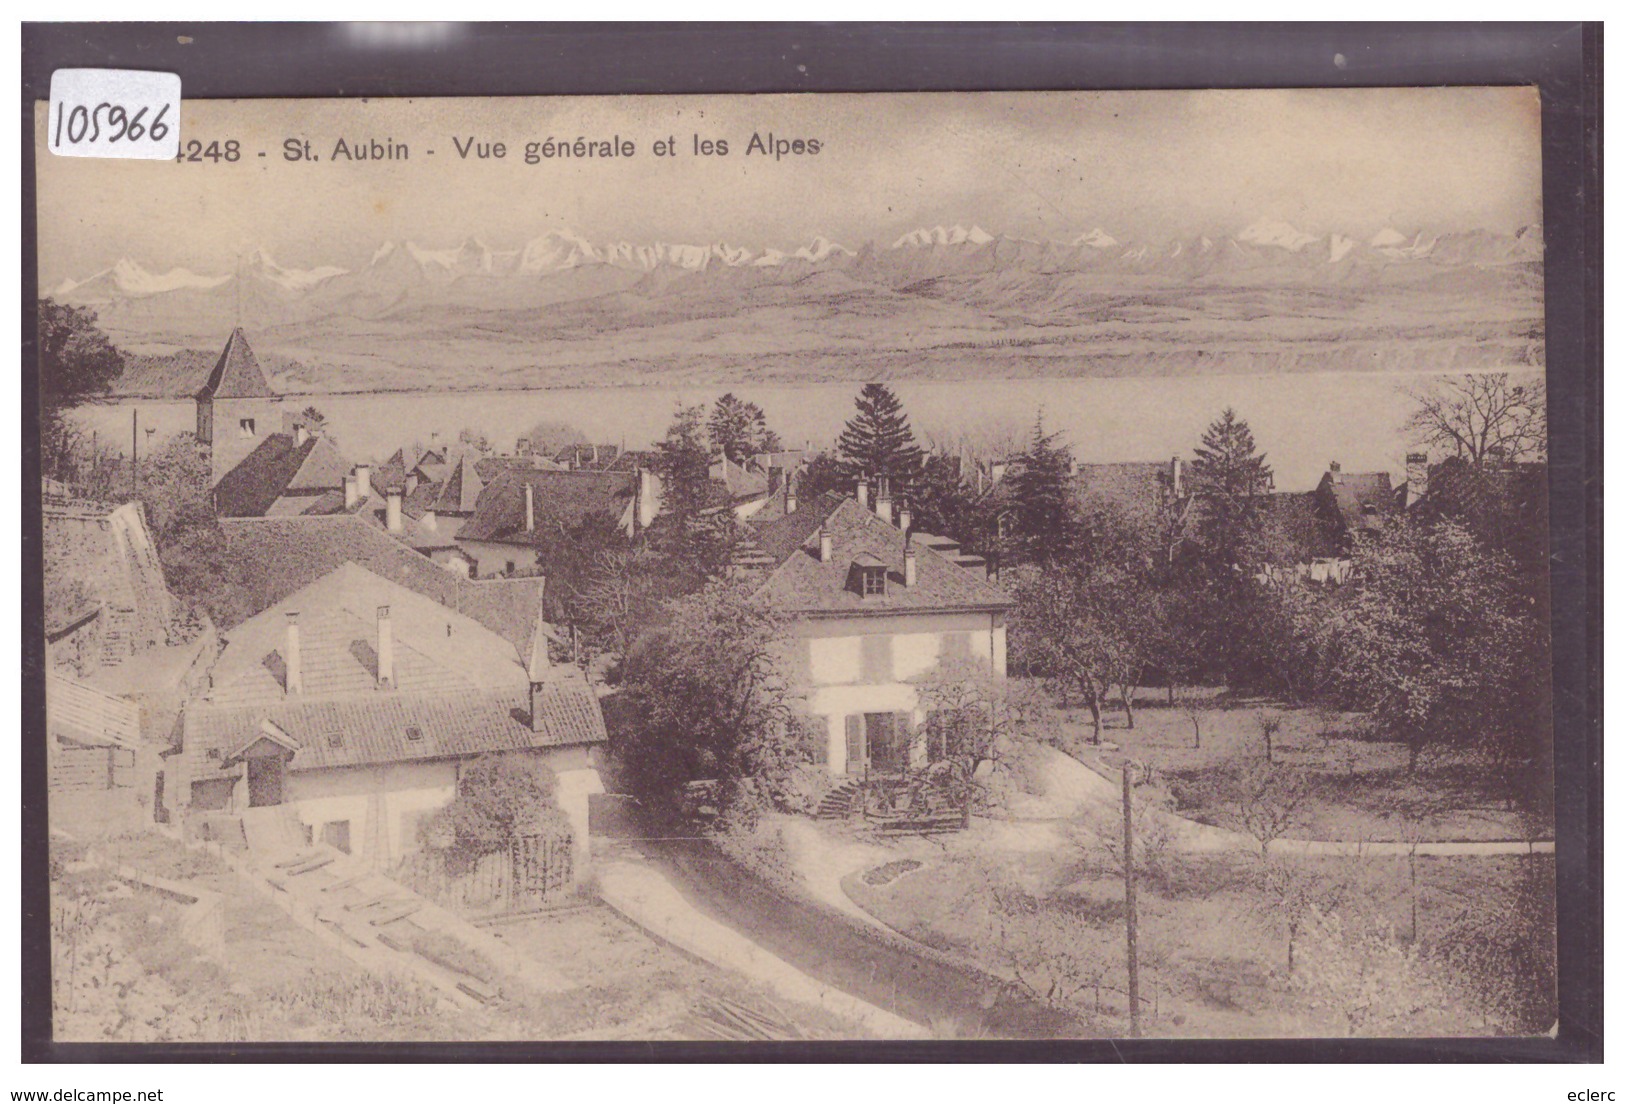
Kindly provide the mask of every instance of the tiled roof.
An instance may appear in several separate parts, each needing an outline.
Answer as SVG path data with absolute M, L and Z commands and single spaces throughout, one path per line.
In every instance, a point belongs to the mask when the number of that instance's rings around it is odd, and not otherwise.
M 340 491 L 349 465 L 326 438 L 312 435 L 300 446 L 289 434 L 271 433 L 233 469 L 224 474 L 215 488 L 216 507 L 221 515 L 231 517 L 264 516 L 272 512 L 277 500 L 286 495 L 315 498 L 329 490 Z M 342 508 L 342 494 L 337 501 Z M 311 512 L 305 508 L 296 512 Z
M 489 481 L 480 494 L 472 515 L 459 530 L 459 539 L 527 544 L 530 536 L 524 530 L 524 487 L 528 484 L 532 489 L 537 525 L 549 524 L 573 527 L 597 513 L 619 523 L 633 502 L 637 488 L 637 476 L 624 472 L 579 471 L 572 472 L 512 469 Z
M 229 555 L 244 568 L 242 575 L 253 589 L 246 604 L 259 612 L 346 563 L 354 563 L 476 620 L 512 643 L 519 655 L 528 655 L 541 610 L 544 582 L 540 577 L 506 580 L 472 580 L 458 577 L 358 517 L 344 514 L 322 517 L 221 519 Z M 220 625 L 228 631 L 235 622 Z
M 1070 478 L 1070 485 L 1077 501 L 1084 502 L 1096 501 L 1134 509 L 1157 508 L 1170 489 L 1171 476 L 1169 463 L 1165 461 L 1142 461 L 1087 464 L 1079 463 Z M 1022 462 L 1011 463 L 1003 476 L 984 494 L 984 500 L 996 506 L 1013 502 L 1017 478 L 1023 469 Z
M 58 672 L 49 672 L 47 678 L 46 708 L 48 726 L 54 738 L 94 746 L 114 745 L 133 748 L 140 745 L 140 707 L 133 701 L 102 692 Z
M 430 511 L 446 514 L 472 514 L 484 484 L 477 472 L 477 465 L 471 456 L 456 457 L 451 465 L 437 465 L 447 472 L 440 480 L 422 483 L 407 497 L 404 508 L 411 517 L 419 517 Z
M 1398 502 L 1389 474 L 1385 472 L 1351 473 L 1340 472 L 1327 472 L 1323 477 L 1320 487 L 1323 493 L 1328 494 L 1346 530 L 1351 532 L 1380 526 L 1384 518 L 1398 511 Z
M 303 694 L 309 697 L 359 695 L 365 699 L 386 691 L 378 690 L 379 607 L 389 607 L 396 690 L 447 692 L 463 689 L 500 687 L 524 679 L 523 659 L 514 644 L 466 615 L 348 562 L 227 632 L 225 646 L 213 664 L 207 700 L 217 704 L 260 704 L 284 700 L 287 695 L 287 613 L 298 613 Z
M 574 445 L 565 447 L 554 454 L 553 459 L 558 464 L 577 469 L 610 470 L 614 467 L 619 451 L 618 446 L 609 444 L 601 445 Z
M 189 707 L 184 718 L 183 743 L 186 774 L 190 781 L 238 774 L 241 768 L 224 762 L 231 752 L 253 743 L 268 720 L 299 745 L 288 765 L 292 772 L 462 757 L 512 750 L 598 743 L 607 739 L 599 702 L 584 678 L 566 677 L 540 684 L 535 700 L 542 722 L 534 729 L 531 722 L 532 699 L 527 685 L 498 690 L 448 693 L 381 692 L 370 699 L 285 700 L 267 707 L 196 705 Z
M 82 585 L 86 602 L 73 609 L 46 609 L 47 627 L 53 632 L 67 628 L 95 610 L 107 607 L 129 612 L 120 616 L 126 647 L 133 651 L 166 644 L 173 610 L 173 601 L 140 503 L 128 503 L 115 508 L 44 505 L 41 515 L 45 567 L 48 583 L 74 581 Z
M 355 513 L 360 520 L 411 548 L 425 552 L 437 549 L 454 548 L 458 546 L 452 534 L 440 528 L 437 520 L 435 527 L 431 528 L 421 519 L 422 515 L 414 516 L 403 504 L 400 532 L 390 533 L 387 527 L 387 498 L 371 497 L 359 505 Z
M 764 473 L 753 471 L 722 456 L 717 458 L 711 465 L 709 474 L 713 482 L 726 489 L 727 495 L 735 502 L 763 497 L 767 494 L 768 486 L 767 478 Z
M 777 563 L 755 591 L 772 606 L 789 613 L 859 614 L 937 610 L 1007 609 L 1012 600 L 978 572 L 959 566 L 950 559 L 926 547 L 916 544 L 916 584 L 904 586 L 905 534 L 851 500 L 828 493 L 799 508 L 795 514 L 752 528 L 763 551 Z M 887 594 L 865 598 L 850 586 L 851 567 L 864 556 L 887 566 Z M 834 554 L 828 563 L 819 560 L 819 528 L 833 537 Z
M 241 327 L 233 330 L 215 366 L 196 395 L 196 399 L 221 398 L 271 398 L 277 395 L 249 346 Z

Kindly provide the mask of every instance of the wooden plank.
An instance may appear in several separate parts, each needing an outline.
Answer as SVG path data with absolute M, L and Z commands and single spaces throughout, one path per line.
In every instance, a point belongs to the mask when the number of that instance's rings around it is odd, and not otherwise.
M 321 887 L 321 892 L 334 892 L 356 886 L 369 875 L 359 874 Z
M 320 869 L 329 865 L 334 861 L 333 856 L 322 856 L 288 869 L 289 876 L 299 876 Z
M 307 851 L 289 859 L 275 863 L 274 866 L 279 869 L 284 869 L 300 865 L 322 855 L 320 851 Z
M 410 916 L 421 910 L 422 905 L 415 903 L 408 905 L 402 905 L 392 909 L 378 917 L 371 919 L 371 924 L 376 927 L 395 922 Z

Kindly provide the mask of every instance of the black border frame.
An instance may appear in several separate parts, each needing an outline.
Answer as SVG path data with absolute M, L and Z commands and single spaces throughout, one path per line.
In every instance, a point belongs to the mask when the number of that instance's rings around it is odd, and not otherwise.
M 1602 1060 L 1601 437 L 1601 24 L 446 24 L 437 44 L 395 47 L 361 43 L 346 24 L 188 23 L 34 24 L 22 27 L 22 560 L 22 1059 L 29 1062 L 397 1061 L 1050 1061 L 1535 1062 Z M 47 97 L 51 71 L 72 66 L 176 71 L 189 98 L 1023 90 L 1533 84 L 1541 88 L 1551 497 L 1554 686 L 1556 747 L 1560 1029 L 1555 1039 L 1303 1040 L 1118 1040 L 1045 1042 L 324 1044 L 58 1044 L 51 1040 L 50 1007 L 41 533 L 38 403 L 33 101 Z

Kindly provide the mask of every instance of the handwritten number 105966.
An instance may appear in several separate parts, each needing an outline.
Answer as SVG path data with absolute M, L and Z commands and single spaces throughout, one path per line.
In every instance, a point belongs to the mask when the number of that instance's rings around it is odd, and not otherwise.
M 86 141 L 95 142 L 101 140 L 105 129 L 108 142 L 151 140 L 161 141 L 168 136 L 170 125 L 164 121 L 171 105 L 165 103 L 149 121 L 146 117 L 152 108 L 144 106 L 133 112 L 125 106 L 103 102 L 90 107 L 81 104 L 69 108 L 67 104 L 58 102 L 53 145 L 59 149 L 65 140 L 73 146 Z

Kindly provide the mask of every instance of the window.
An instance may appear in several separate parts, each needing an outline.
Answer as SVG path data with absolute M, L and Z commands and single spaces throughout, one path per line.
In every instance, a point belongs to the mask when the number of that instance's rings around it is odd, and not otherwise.
M 244 418 L 239 420 L 239 437 L 250 438 L 255 437 L 256 431 L 256 426 L 255 419 L 251 418 Z
M 344 745 L 343 732 L 336 730 L 326 733 L 326 742 L 328 747 L 334 749 L 342 748 Z
M 861 680 L 867 683 L 887 683 L 893 681 L 893 638 L 886 634 L 861 636 Z
M 865 568 L 862 572 L 862 593 L 866 597 L 886 595 L 886 583 L 885 570 L 881 568 Z
M 417 742 L 422 740 L 423 736 L 421 727 L 415 726 L 408 726 L 405 730 L 406 738 L 410 741 Z

